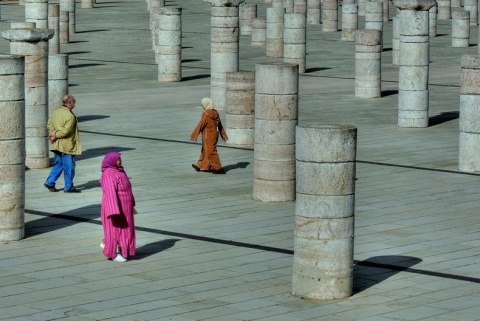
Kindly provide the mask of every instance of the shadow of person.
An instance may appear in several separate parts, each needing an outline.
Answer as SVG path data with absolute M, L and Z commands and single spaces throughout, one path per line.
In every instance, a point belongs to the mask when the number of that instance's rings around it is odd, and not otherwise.
M 92 180 L 88 182 L 81 184 L 76 184 L 75 187 L 80 190 L 86 190 L 100 187 L 100 183 L 98 178 L 97 180 Z
M 129 258 L 131 260 L 136 260 L 143 259 L 149 256 L 166 250 L 174 246 L 177 241 L 180 241 L 180 239 L 167 239 L 163 240 L 147 244 L 137 248 L 135 257 Z
M 353 292 L 358 293 L 363 291 L 374 285 L 378 284 L 392 276 L 398 273 L 406 270 L 422 261 L 421 259 L 415 257 L 405 256 L 397 256 L 394 255 L 390 256 L 376 256 L 363 261 L 356 261 L 353 270 Z
M 236 164 L 227 165 L 223 167 L 226 172 L 227 172 L 234 169 L 241 168 L 245 168 L 251 163 L 247 162 L 239 162 Z

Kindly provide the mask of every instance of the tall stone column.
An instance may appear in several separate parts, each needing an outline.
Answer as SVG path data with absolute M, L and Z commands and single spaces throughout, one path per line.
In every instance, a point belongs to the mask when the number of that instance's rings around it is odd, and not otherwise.
M 29 169 L 49 167 L 47 131 L 46 126 L 48 115 L 48 41 L 53 35 L 53 30 L 49 29 L 43 29 L 23 28 L 21 29 L 6 29 L 1 32 L 2 37 L 10 41 L 10 54 L 25 56 L 25 133 L 26 157 L 25 164 Z
M 226 121 L 225 125 L 229 138 L 227 145 L 245 148 L 253 148 L 254 144 L 255 105 L 255 72 L 228 72 L 226 78 Z
M 478 23 L 478 0 L 464 0 L 464 10 L 470 12 L 470 25 L 477 25 Z
M 225 110 L 226 82 L 226 72 L 237 72 L 239 68 L 239 5 L 246 0 L 203 0 L 211 4 L 211 11 L 212 15 L 211 20 L 211 91 L 210 96 L 215 104 L 217 110 Z
M 458 8 L 462 7 L 462 0 L 451 0 L 451 7 L 454 8 Z
M 266 41 L 266 56 L 276 58 L 283 58 L 284 48 L 284 22 L 285 8 L 277 7 L 267 8 L 267 18 Z
M 182 77 L 181 68 L 181 56 L 182 34 L 182 29 L 181 18 L 182 8 L 174 7 L 166 7 L 162 8 L 159 8 L 158 31 L 158 43 L 157 50 L 158 54 L 157 58 L 158 66 L 158 80 L 162 82 L 176 82 L 181 81 Z
M 480 155 L 478 152 L 480 148 L 480 59 L 479 55 L 463 54 L 461 60 L 461 81 L 460 94 L 459 141 L 459 170 L 467 172 L 480 172 Z
M 297 13 L 302 13 L 306 14 L 307 10 L 307 0 L 294 0 L 294 12 Z
M 69 14 L 68 21 L 69 25 L 68 27 L 69 35 L 74 35 L 76 31 L 76 26 L 75 28 L 76 20 L 76 4 L 75 0 L 59 0 L 60 6 L 60 11 L 68 11 L 68 16 Z
M 432 37 L 436 37 L 437 35 L 437 19 L 438 5 L 436 1 L 435 3 L 429 10 L 429 36 Z
M 376 98 L 381 97 L 381 31 L 372 29 L 367 29 L 363 30 L 357 30 L 356 36 L 355 57 L 355 97 L 366 98 Z
M 68 44 L 69 42 L 69 12 L 67 11 L 60 11 L 59 16 L 59 38 L 60 44 Z
M 398 65 L 399 63 L 399 57 L 400 37 L 400 16 L 396 16 L 392 18 L 392 64 L 394 65 Z
M 323 0 L 322 13 L 322 31 L 327 32 L 337 32 L 338 30 L 338 0 Z
M 356 137 L 358 132 L 354 126 L 344 125 L 313 125 L 296 128 L 296 171 L 297 175 L 295 217 L 294 254 L 292 285 L 292 294 L 303 298 L 324 300 L 331 299 L 341 299 L 351 296 L 353 291 L 353 261 L 354 227 Z
M 307 0 L 307 24 L 317 25 L 321 23 L 321 0 Z
M 240 14 L 239 12 L 240 18 L 239 22 L 240 30 L 240 35 L 252 35 L 252 20 L 257 17 L 257 5 L 255 4 L 250 4 L 242 3 L 240 7 Z
M 437 19 L 442 20 L 447 20 L 451 19 L 451 0 L 437 0 L 438 9 L 437 18 Z
M 267 22 L 266 18 L 260 17 L 258 18 L 254 18 L 252 21 L 252 32 L 251 45 L 254 46 L 265 46 L 266 44 L 266 26 Z
M 87 8 L 85 9 L 93 8 L 94 6 L 94 0 L 82 0 L 81 3 L 81 8 Z
M 25 121 L 24 98 L 24 57 L 20 56 L 0 55 L 0 99 L 0 200 L 0 241 L 17 241 L 24 237 L 25 180 Z
M 470 16 L 469 18 L 470 12 L 468 11 L 454 11 L 452 14 L 452 47 L 469 47 L 470 29 Z
M 303 75 L 306 71 L 306 17 L 305 13 L 286 13 L 284 23 L 284 48 L 283 52 L 284 62 L 288 63 L 297 64 L 299 65 L 298 72 Z
M 295 197 L 295 128 L 298 122 L 298 64 L 266 62 L 256 64 L 255 73 L 255 130 L 254 153 L 254 172 L 253 199 L 268 202 L 293 201 Z
M 365 16 L 366 4 L 369 1 L 365 0 L 358 0 L 358 15 L 361 16 Z
M 381 32 L 381 45 L 383 49 L 383 7 L 382 3 L 375 1 L 371 1 L 366 3 L 365 22 L 365 29 L 372 29 L 377 30 Z
M 49 41 L 49 54 L 60 54 L 60 18 L 59 16 L 60 12 L 58 4 L 48 4 L 48 28 L 54 30 L 54 33 L 52 37 Z
M 294 6 L 295 8 L 294 1 L 296 0 L 279 0 L 278 3 L 278 7 L 281 7 L 285 8 L 285 12 L 288 13 L 293 13 L 294 11 Z M 274 2 L 272 5 L 273 7 L 277 7 L 277 6 Z M 283 1 L 283 5 L 282 3 Z
M 342 9 L 342 30 L 341 41 L 355 41 L 355 35 L 358 28 L 358 4 L 343 4 Z
M 389 22 L 390 20 L 389 13 L 390 7 L 389 2 L 391 0 L 376 0 L 378 1 L 382 4 L 383 12 L 383 22 Z
M 48 56 L 48 113 L 49 115 L 57 108 L 63 105 L 63 98 L 68 92 L 68 54 L 54 54 Z
M 400 35 L 399 58 L 399 83 L 398 106 L 398 127 L 428 127 L 429 117 L 428 119 L 429 97 L 428 85 L 429 67 L 429 10 L 435 2 L 435 0 L 394 0 L 394 5 L 400 9 Z
M 33 22 L 36 24 L 36 28 L 44 29 L 48 28 L 48 0 L 26 0 L 25 5 L 25 22 Z

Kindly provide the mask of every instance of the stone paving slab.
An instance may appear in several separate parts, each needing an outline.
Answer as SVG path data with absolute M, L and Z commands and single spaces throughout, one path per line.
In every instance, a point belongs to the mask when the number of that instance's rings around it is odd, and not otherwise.
M 340 41 L 340 32 L 324 33 L 319 26 L 308 26 L 307 74 L 300 76 L 299 124 L 330 123 L 352 124 L 358 127 L 357 173 L 356 178 L 354 295 L 346 300 L 326 301 L 304 300 L 291 295 L 291 283 L 295 202 L 281 203 L 263 203 L 252 200 L 253 176 L 253 150 L 233 148 L 222 143 L 218 150 L 227 175 L 214 175 L 194 172 L 191 167 L 199 155 L 201 145 L 190 142 L 189 135 L 200 117 L 199 101 L 210 92 L 210 7 L 201 0 L 166 0 L 167 6 L 181 6 L 183 23 L 182 83 L 159 83 L 151 43 L 147 6 L 144 0 L 97 1 L 95 9 L 82 9 L 77 1 L 77 32 L 61 50 L 69 55 L 70 92 L 77 98 L 76 114 L 79 118 L 84 152 L 79 158 L 75 182 L 82 194 L 49 193 L 42 185 L 50 169 L 26 171 L 26 239 L 0 244 L 0 320 L 89 320 L 255 321 L 360 320 L 378 321 L 399 320 L 480 320 L 479 217 L 479 175 L 458 172 L 458 126 L 460 59 L 462 53 L 477 53 L 477 26 L 472 27 L 470 48 L 450 48 L 450 21 L 438 21 L 438 37 L 431 38 L 430 67 L 430 127 L 419 129 L 397 128 L 398 68 L 391 65 L 391 21 L 385 25 L 384 50 L 382 57 L 382 97 L 378 99 L 355 99 L 354 94 L 354 44 Z M 124 265 L 105 260 L 98 246 L 101 239 L 99 169 L 104 153 L 112 149 L 121 151 L 127 172 L 131 178 L 140 214 L 136 216 L 138 256 Z M 265 47 L 250 46 L 250 36 L 240 38 L 240 70 L 252 71 L 258 62 L 275 60 L 265 58 Z M 13 1 L 3 2 L 0 29 L 8 28 L 9 22 L 23 20 L 23 8 Z M 266 6 L 263 0 L 247 0 L 258 5 L 259 16 L 265 16 Z M 8 53 L 8 42 L 0 38 L 0 53 Z

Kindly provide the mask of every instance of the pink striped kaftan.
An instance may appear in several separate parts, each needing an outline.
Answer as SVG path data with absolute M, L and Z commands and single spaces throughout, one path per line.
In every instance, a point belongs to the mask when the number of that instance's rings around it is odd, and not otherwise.
M 116 252 L 117 244 L 121 246 L 121 255 L 125 258 L 136 255 L 135 227 L 134 220 L 134 210 L 135 202 L 130 181 L 124 171 L 113 168 L 108 168 L 103 171 L 100 181 L 102 189 L 101 218 L 104 231 L 104 237 L 103 242 L 105 245 L 103 251 L 104 255 L 109 258 L 115 258 L 117 254 Z

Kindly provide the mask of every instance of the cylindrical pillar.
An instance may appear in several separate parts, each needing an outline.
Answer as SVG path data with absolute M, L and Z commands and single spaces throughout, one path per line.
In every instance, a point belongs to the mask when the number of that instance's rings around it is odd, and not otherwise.
M 463 54 L 461 60 L 461 76 L 460 99 L 459 136 L 459 170 L 467 172 L 480 172 L 480 153 L 478 153 L 480 146 L 480 59 L 478 55 Z
M 285 8 L 285 12 L 287 13 L 291 13 L 294 12 L 294 0 L 283 0 L 283 5 L 281 5 Z M 280 5 L 282 2 L 282 0 L 279 0 L 278 3 L 279 4 L 278 7 L 282 7 Z M 272 5 L 273 7 L 277 7 L 276 5 Z
M 307 0 L 294 0 L 294 13 L 301 13 L 306 14 L 307 12 Z
M 429 10 L 429 36 L 432 37 L 436 37 L 437 35 L 437 19 L 438 5 L 436 1 L 435 3 Z
M 68 11 L 69 16 L 68 20 L 69 26 L 68 25 L 69 36 L 74 35 L 76 31 L 75 26 L 76 22 L 75 18 L 76 14 L 76 4 L 75 0 L 59 0 L 60 7 L 60 11 Z
M 21 28 L 23 29 L 7 29 L 2 31 L 2 37 L 10 41 L 10 53 L 14 55 L 20 55 L 25 56 L 25 138 L 26 156 L 25 163 L 27 167 L 31 169 L 38 168 L 47 168 L 49 165 L 47 131 L 46 126 L 48 115 L 48 41 L 53 35 L 53 30 L 47 29 Z
M 469 18 L 470 12 L 468 11 L 453 11 L 452 14 L 452 47 L 469 47 L 470 27 L 470 16 Z
M 59 15 L 60 13 L 58 4 L 48 4 L 48 28 L 54 30 L 54 33 L 52 37 L 49 41 L 49 54 L 56 54 L 60 53 L 60 20 Z
M 442 20 L 447 20 L 451 19 L 451 0 L 436 0 L 438 7 L 437 19 Z
M 292 278 L 292 294 L 303 298 L 324 300 L 345 298 L 351 296 L 353 291 L 353 264 L 354 224 L 356 140 L 357 130 L 354 126 L 344 125 L 313 125 L 296 128 L 296 173 L 297 177 L 296 194 L 294 244 L 294 258 Z
M 68 92 L 68 54 L 54 54 L 48 56 L 48 113 L 49 115 L 57 108 L 63 105 L 63 98 Z
M 367 29 L 363 30 L 357 30 L 356 36 L 355 55 L 355 97 L 366 98 L 376 98 L 381 97 L 381 31 L 373 29 Z
M 428 122 L 429 94 L 428 87 L 429 65 L 429 10 L 436 0 L 394 0 L 394 5 L 400 9 L 400 35 L 399 58 L 399 83 L 398 106 L 398 127 L 428 127 Z
M 306 15 L 303 13 L 286 13 L 284 21 L 284 47 L 283 54 L 285 63 L 299 64 L 298 72 L 303 75 L 306 71 Z
M 20 56 L 0 55 L 0 99 L 0 200 L 0 241 L 17 241 L 24 237 L 25 180 L 25 121 L 24 98 L 24 58 Z
M 94 7 L 94 0 L 81 0 L 81 8 L 84 8 L 89 9 Z
M 44 29 L 48 28 L 48 0 L 25 0 L 25 22 L 33 22 L 36 24 L 36 28 L 40 28 Z
M 253 148 L 254 144 L 255 105 L 255 72 L 228 72 L 226 75 L 226 120 L 225 127 L 229 137 L 227 145 L 245 148 Z
M 464 10 L 470 12 L 470 23 L 471 27 L 472 25 L 474 26 L 478 24 L 478 0 L 464 0 Z
M 321 23 L 321 14 L 322 16 L 321 9 L 321 0 L 307 0 L 307 24 L 317 25 Z
M 255 130 L 254 153 L 254 173 L 253 196 L 255 200 L 270 202 L 283 201 L 293 201 L 295 197 L 295 128 L 298 122 L 298 64 L 266 62 L 256 64 L 255 73 Z
M 261 17 L 259 18 L 254 18 L 252 21 L 252 32 L 251 45 L 254 46 L 265 46 L 266 44 L 266 25 L 267 23 L 266 18 Z
M 338 0 L 323 0 L 322 11 L 322 31 L 327 32 L 334 32 L 338 31 Z
M 396 16 L 392 18 L 392 64 L 394 65 L 398 65 L 399 63 L 399 57 L 400 37 L 400 16 Z
M 378 1 L 382 4 L 383 10 L 383 22 L 387 22 L 390 21 L 389 14 L 390 7 L 389 4 L 389 0 L 376 0 Z
M 239 6 L 245 0 L 204 0 L 212 4 L 211 11 L 211 87 L 210 96 L 214 102 L 217 110 L 225 110 L 226 82 L 226 72 L 237 72 L 239 68 Z
M 181 70 L 181 56 L 182 34 L 181 16 L 182 8 L 174 7 L 165 7 L 159 8 L 158 31 L 157 61 L 158 63 L 158 81 L 163 82 L 176 82 L 181 81 L 182 77 Z
M 380 45 L 381 45 L 383 49 L 383 7 L 382 3 L 375 1 L 370 1 L 372 2 L 367 2 L 366 6 L 365 19 L 365 29 L 372 29 L 377 30 L 381 32 L 381 38 L 380 36 L 381 41 Z
M 358 2 L 358 15 L 361 16 L 365 16 L 366 4 L 369 1 L 365 0 L 357 0 Z
M 284 22 L 285 8 L 281 7 L 272 7 L 267 9 L 267 14 L 266 37 L 266 56 L 276 58 L 283 58 L 284 44 Z
M 252 20 L 257 17 L 257 5 L 255 4 L 250 4 L 242 3 L 240 6 L 240 13 L 239 11 L 240 18 L 239 23 L 240 31 L 240 35 L 252 35 Z
M 454 8 L 458 8 L 462 7 L 462 0 L 451 0 L 451 7 Z
M 343 4 L 342 9 L 342 31 L 341 40 L 346 41 L 355 41 L 355 35 L 358 28 L 358 4 Z
M 69 16 L 70 16 L 68 11 L 60 11 L 59 14 L 59 38 L 60 44 L 68 44 L 69 42 L 69 33 L 70 35 L 69 28 Z

